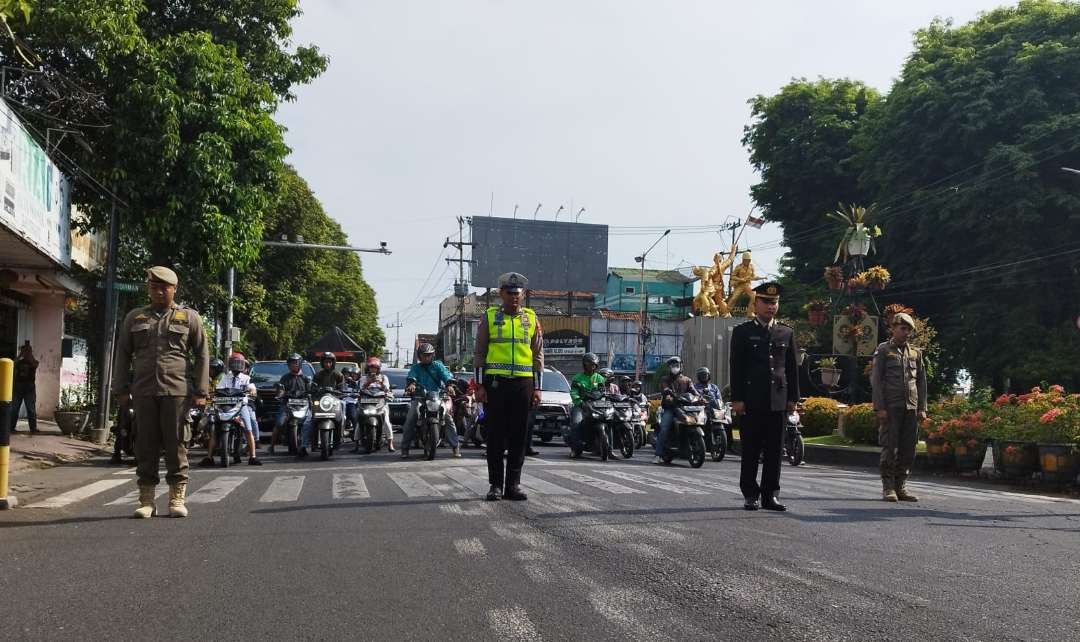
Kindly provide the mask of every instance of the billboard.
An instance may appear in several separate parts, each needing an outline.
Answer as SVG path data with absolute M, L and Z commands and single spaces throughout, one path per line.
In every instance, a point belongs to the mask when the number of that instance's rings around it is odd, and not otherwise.
M 497 289 L 499 275 L 513 271 L 524 274 L 529 280 L 529 288 L 535 290 L 602 292 L 606 287 L 608 242 L 608 226 L 604 225 L 489 217 L 473 217 L 471 223 L 473 244 L 471 274 L 472 286 Z

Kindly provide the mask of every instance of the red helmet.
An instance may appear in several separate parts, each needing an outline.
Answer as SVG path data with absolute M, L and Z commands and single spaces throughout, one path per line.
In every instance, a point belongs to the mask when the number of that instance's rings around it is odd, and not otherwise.
M 245 368 L 247 361 L 244 355 L 239 352 L 234 352 L 230 354 L 228 361 L 229 369 L 233 371 L 240 371 Z
M 365 370 L 369 371 L 373 367 L 381 371 L 381 360 L 377 357 L 368 357 L 365 367 Z

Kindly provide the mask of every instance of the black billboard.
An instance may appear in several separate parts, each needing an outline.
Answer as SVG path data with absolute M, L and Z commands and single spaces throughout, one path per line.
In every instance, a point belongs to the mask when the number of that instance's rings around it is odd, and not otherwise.
M 512 271 L 524 274 L 529 280 L 529 288 L 536 290 L 604 292 L 606 283 L 608 252 L 608 225 L 490 217 L 472 217 L 472 283 L 474 287 L 497 288 L 499 275 Z

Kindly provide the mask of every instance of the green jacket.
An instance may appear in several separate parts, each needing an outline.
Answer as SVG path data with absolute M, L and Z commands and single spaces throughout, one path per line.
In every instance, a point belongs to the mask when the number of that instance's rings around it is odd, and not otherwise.
M 574 406 L 581 406 L 581 397 L 580 392 L 585 391 L 590 391 L 601 388 L 605 385 L 606 379 L 596 371 L 589 375 L 582 373 L 576 375 L 572 378 L 570 395 Z

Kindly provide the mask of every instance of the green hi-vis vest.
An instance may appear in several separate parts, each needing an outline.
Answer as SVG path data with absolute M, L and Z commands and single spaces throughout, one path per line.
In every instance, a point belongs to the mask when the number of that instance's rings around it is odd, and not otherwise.
M 535 312 L 528 308 L 521 308 L 521 314 L 512 317 L 505 314 L 500 307 L 489 307 L 486 312 L 489 336 L 484 373 L 498 376 L 533 377 L 533 354 L 531 343 L 536 331 L 537 324 Z

